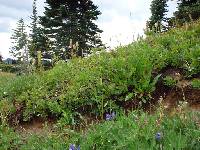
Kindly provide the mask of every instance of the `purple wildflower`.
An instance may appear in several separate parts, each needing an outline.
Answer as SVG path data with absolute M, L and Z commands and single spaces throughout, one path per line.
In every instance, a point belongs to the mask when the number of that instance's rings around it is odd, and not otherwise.
M 107 112 L 106 117 L 106 121 L 110 121 L 114 119 L 115 119 L 116 115 L 115 112 L 110 113 L 112 114 L 108 114 Z
M 162 137 L 162 135 L 159 131 L 158 133 L 156 133 L 155 137 L 156 141 L 161 141 Z
M 106 114 L 106 121 L 110 121 L 112 118 L 113 117 L 109 114 Z
M 80 144 L 76 149 L 75 144 L 71 144 L 69 148 L 69 150 L 80 150 Z

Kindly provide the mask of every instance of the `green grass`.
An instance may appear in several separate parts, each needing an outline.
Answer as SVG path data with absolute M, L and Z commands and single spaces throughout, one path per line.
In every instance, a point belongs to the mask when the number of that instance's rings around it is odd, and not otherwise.
M 193 79 L 192 82 L 192 87 L 198 89 L 200 89 L 200 79 Z
M 0 138 L 1 136 L 0 148 L 5 150 L 8 149 L 36 150 L 41 150 L 45 149 L 52 150 L 64 150 L 68 149 L 70 144 L 80 145 L 81 150 L 120 150 L 124 149 L 129 150 L 157 150 L 161 146 L 166 150 L 178 149 L 189 150 L 197 150 L 200 146 L 200 128 L 195 119 L 200 117 L 200 113 L 184 113 L 169 117 L 170 116 L 164 116 L 160 117 L 160 113 L 153 115 L 149 115 L 142 112 L 136 112 L 138 111 L 130 113 L 127 117 L 122 114 L 120 116 L 119 113 L 113 121 L 107 121 L 97 125 L 92 126 L 92 127 L 82 134 L 77 132 L 64 129 L 45 136 L 40 136 L 32 134 L 24 139 L 14 132 L 10 128 L 1 126 L 0 129 Z M 161 132 L 161 139 L 156 141 L 156 134 Z
M 0 85 L 5 83 L 14 78 L 15 76 L 15 74 L 3 72 L 0 72 Z

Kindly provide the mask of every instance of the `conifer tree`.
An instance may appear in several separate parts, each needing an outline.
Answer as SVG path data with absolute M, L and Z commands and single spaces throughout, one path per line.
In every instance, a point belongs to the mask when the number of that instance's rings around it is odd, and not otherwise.
M 166 21 L 165 13 L 166 15 L 167 9 L 167 0 L 153 0 L 151 3 L 150 9 L 151 11 L 151 16 L 148 23 L 150 30 L 154 30 L 161 31 L 161 25 L 164 25 L 161 23 Z
M 50 51 L 49 39 L 48 38 L 44 33 L 44 30 L 39 25 L 39 20 L 37 14 L 37 8 L 36 4 L 37 0 L 33 0 L 33 9 L 32 16 L 30 17 L 32 21 L 31 24 L 30 29 L 31 27 L 30 39 L 29 44 L 30 56 L 36 60 L 37 60 L 37 51 L 41 51 L 43 54 L 48 52 L 49 51 Z
M 79 50 L 77 51 L 77 55 L 82 56 L 83 51 L 89 52 L 91 48 L 101 46 L 102 42 L 99 37 L 98 34 L 102 32 L 94 22 L 94 21 L 98 19 L 98 17 L 101 13 L 96 5 L 95 6 L 91 0 L 64 0 L 66 1 L 60 0 L 46 0 L 47 7 L 46 5 L 45 10 L 45 16 L 41 17 L 41 23 L 45 29 L 45 33 L 53 39 L 54 53 L 58 56 L 63 55 L 63 51 L 61 49 L 63 48 L 68 51 L 64 53 L 68 56 L 70 52 L 68 48 L 66 48 L 69 44 L 70 43 L 70 39 L 72 39 L 74 45 L 77 41 L 79 45 Z
M 179 0 L 178 3 L 178 11 L 175 12 L 175 17 L 179 24 L 183 24 L 182 23 L 191 21 L 196 20 L 200 18 L 200 0 Z
M 24 21 L 25 20 L 21 19 L 17 22 L 17 26 L 15 30 L 14 28 L 14 32 L 12 36 L 11 35 L 12 42 L 12 46 L 10 52 L 15 58 L 17 58 L 18 61 L 28 62 L 28 51 L 27 44 L 28 42 L 27 38 L 26 27 L 24 23 Z
M 3 61 L 3 57 L 1 53 L 0 54 L 0 63 L 4 62 Z

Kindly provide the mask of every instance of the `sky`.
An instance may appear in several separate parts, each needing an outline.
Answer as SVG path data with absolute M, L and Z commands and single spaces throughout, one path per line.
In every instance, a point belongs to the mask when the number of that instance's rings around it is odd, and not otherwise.
M 147 21 L 151 15 L 150 10 L 150 5 L 152 0 L 93 0 L 94 4 L 96 4 L 99 8 L 102 13 L 96 23 L 98 24 L 99 28 L 105 31 L 101 35 L 102 41 L 108 46 L 112 48 L 116 47 L 120 45 L 125 45 L 131 43 L 135 39 L 136 39 L 138 35 L 142 35 Z M 9 50 L 11 46 L 11 42 L 10 38 L 12 34 L 12 29 L 16 29 L 16 23 L 20 18 L 24 19 L 26 24 L 30 24 L 30 18 L 32 11 L 32 0 L 0 0 L 0 52 L 4 58 L 10 57 Z M 167 16 L 171 17 L 177 6 L 176 1 L 168 1 L 168 7 L 169 11 Z M 45 0 L 37 0 L 38 14 L 42 15 L 44 11 Z

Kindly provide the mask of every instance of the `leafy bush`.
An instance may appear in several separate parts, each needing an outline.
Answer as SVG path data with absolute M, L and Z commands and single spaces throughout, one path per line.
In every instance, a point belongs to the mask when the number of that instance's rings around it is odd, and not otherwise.
M 20 67 L 16 65 L 14 65 L 4 64 L 0 63 L 0 70 L 4 72 L 16 73 L 17 72 L 20 70 Z
M 166 76 L 163 80 L 164 80 L 164 83 L 166 86 L 173 87 L 176 85 L 177 81 L 170 76 Z
M 196 79 L 192 80 L 192 84 L 191 82 L 193 88 L 195 88 L 200 89 L 200 79 Z

